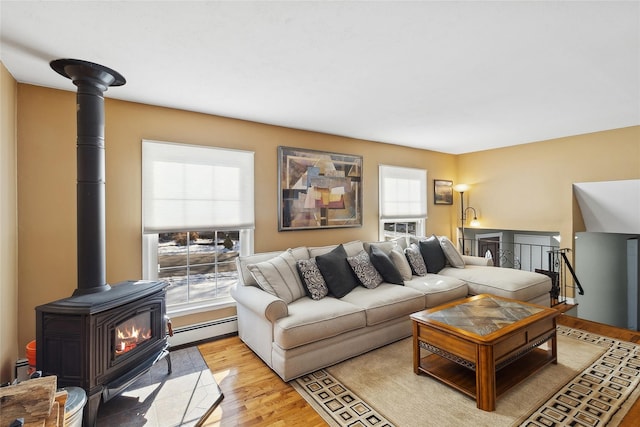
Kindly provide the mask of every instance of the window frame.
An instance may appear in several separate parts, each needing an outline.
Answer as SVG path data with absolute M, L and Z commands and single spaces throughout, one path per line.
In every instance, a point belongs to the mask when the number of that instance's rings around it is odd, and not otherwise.
M 254 152 L 218 147 L 149 140 L 142 140 L 142 198 L 142 275 L 144 280 L 159 280 L 159 265 L 158 261 L 159 233 L 239 231 L 240 249 L 238 256 L 244 256 L 253 253 L 255 220 L 254 203 L 255 198 L 254 185 Z M 184 315 L 206 311 L 227 306 L 235 306 L 235 302 L 229 295 L 202 300 L 167 305 L 167 313 L 171 315 Z M 204 203 L 211 213 L 205 216 L 205 221 L 200 214 L 196 227 L 193 222 L 189 223 L 190 214 L 177 217 L 171 213 L 168 220 L 155 216 L 148 216 L 152 205 L 162 216 L 163 212 L 156 209 L 158 203 L 170 203 L 178 211 L 185 211 L 195 204 L 200 206 Z M 221 168 L 238 170 L 230 175 L 238 178 L 231 183 L 226 180 L 224 189 L 218 186 L 220 179 L 209 179 L 194 181 L 193 176 L 216 177 Z M 170 163 L 175 163 L 177 179 L 184 179 L 181 185 L 174 185 L 173 176 L 171 181 L 167 181 L 161 171 L 174 172 Z M 229 215 L 220 215 L 220 211 L 228 207 L 230 199 L 236 201 L 231 211 L 239 215 L 231 215 L 238 223 L 228 221 Z M 236 198 L 224 197 L 230 184 L 236 185 Z M 189 271 L 191 265 L 187 256 L 187 281 L 191 275 Z M 189 182 L 204 182 L 201 186 L 189 186 Z M 161 182 L 166 182 L 169 188 L 166 192 Z M 199 175 L 195 172 L 203 170 L 209 174 Z M 153 225 L 145 224 L 145 218 L 149 218 Z M 180 206 L 180 200 L 184 200 L 184 204 Z M 185 223 L 180 222 L 180 218 L 185 219 Z M 217 257 L 213 264 L 217 265 Z M 180 188 L 186 189 L 180 192 Z M 168 199 L 165 193 L 169 193 Z
M 426 228 L 428 188 L 427 183 L 427 169 L 422 169 L 379 164 L 379 240 L 386 240 L 389 238 L 414 235 L 408 232 L 402 233 L 386 231 L 385 226 L 388 224 L 415 223 L 415 235 L 424 237 Z M 394 179 L 398 180 L 397 184 L 404 180 L 407 185 L 414 185 L 418 184 L 418 194 L 424 195 L 419 201 L 419 206 L 391 214 L 385 208 L 388 202 L 385 198 L 387 184 L 385 179 Z M 406 189 L 407 194 L 411 189 Z M 402 192 L 392 192 L 397 194 Z
M 230 295 L 222 297 L 216 297 L 208 299 L 175 304 L 168 304 L 167 300 L 167 315 L 189 315 L 211 310 L 213 308 L 222 308 L 235 306 L 235 301 Z M 158 246 L 159 240 L 159 234 L 153 234 L 150 233 L 142 235 L 143 250 L 142 256 L 143 280 L 159 280 Z M 254 231 L 250 229 L 240 230 L 240 249 L 239 256 L 245 256 L 253 253 Z
M 399 219 L 395 220 L 380 220 L 379 240 L 385 240 L 394 239 L 399 237 L 420 236 L 424 236 L 425 232 L 425 219 Z M 390 231 L 386 229 L 386 224 L 401 224 L 406 225 L 407 231 L 403 232 L 399 231 Z M 410 223 L 415 223 L 415 228 L 413 233 L 408 231 Z

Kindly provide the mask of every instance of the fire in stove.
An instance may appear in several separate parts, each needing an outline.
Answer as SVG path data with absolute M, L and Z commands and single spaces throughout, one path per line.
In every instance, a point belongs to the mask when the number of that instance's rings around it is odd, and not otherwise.
M 153 333 L 151 327 L 149 313 L 142 313 L 120 324 L 116 327 L 114 352 L 116 357 L 127 353 L 151 338 Z

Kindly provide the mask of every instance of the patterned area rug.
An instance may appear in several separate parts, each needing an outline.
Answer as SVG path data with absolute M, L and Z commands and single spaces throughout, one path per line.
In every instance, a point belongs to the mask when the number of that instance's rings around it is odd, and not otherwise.
M 616 420 L 620 421 L 631 405 L 637 398 L 638 386 L 640 379 L 640 346 L 628 342 L 620 341 L 574 329 L 559 326 L 558 333 L 566 336 L 606 347 L 607 351 L 595 362 L 566 385 L 526 420 L 522 425 L 529 426 L 541 426 L 580 425 L 590 426 L 605 425 L 617 415 Z M 619 410 L 627 400 L 628 404 L 623 413 Z M 629 399 L 635 392 L 635 399 Z
M 431 378 L 413 374 L 411 362 L 411 339 L 404 340 L 336 365 L 293 380 L 291 384 L 331 426 L 444 426 L 448 425 L 501 426 L 591 426 L 616 425 L 621 420 L 640 394 L 640 346 L 570 328 L 559 326 L 557 331 L 559 344 L 559 365 L 550 365 L 499 398 L 495 412 L 486 412 L 477 409 L 473 400 Z M 398 373 L 395 364 L 408 364 L 408 368 Z M 568 365 L 578 366 L 572 371 Z M 573 360 L 574 354 L 582 360 Z M 548 384 L 557 379 L 558 384 Z

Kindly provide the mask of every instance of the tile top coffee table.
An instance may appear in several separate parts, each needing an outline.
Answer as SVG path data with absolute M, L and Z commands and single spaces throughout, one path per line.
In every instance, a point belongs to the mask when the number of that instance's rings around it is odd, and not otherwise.
M 490 295 L 482 294 L 412 314 L 413 332 L 413 364 L 415 374 L 425 373 L 477 400 L 477 408 L 487 411 L 495 411 L 496 399 L 509 389 L 550 363 L 557 363 L 556 318 L 560 313 L 554 309 Z M 422 348 L 430 353 L 422 355 Z

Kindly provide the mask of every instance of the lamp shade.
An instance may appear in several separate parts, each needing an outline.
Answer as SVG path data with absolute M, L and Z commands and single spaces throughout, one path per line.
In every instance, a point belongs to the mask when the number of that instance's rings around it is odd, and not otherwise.
M 470 186 L 467 184 L 458 184 L 454 186 L 453 189 L 458 192 L 464 192 L 468 190 L 469 190 Z

